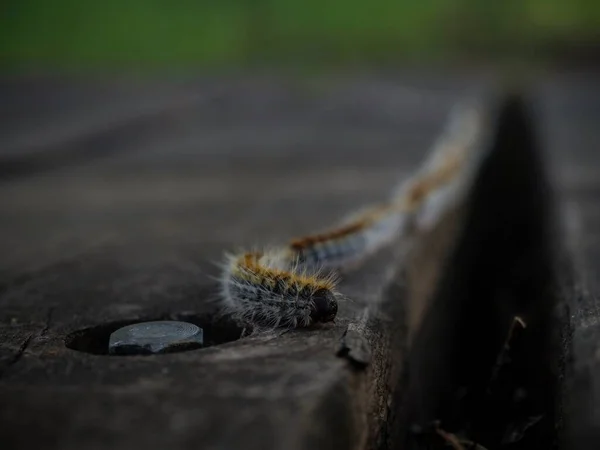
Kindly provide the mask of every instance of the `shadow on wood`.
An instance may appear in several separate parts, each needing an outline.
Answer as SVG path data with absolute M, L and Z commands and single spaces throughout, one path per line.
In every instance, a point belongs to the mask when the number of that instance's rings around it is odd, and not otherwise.
M 525 100 L 518 95 L 510 95 L 500 101 L 483 150 L 488 152 L 466 205 L 463 223 L 453 249 L 447 256 L 432 251 L 426 238 L 418 251 L 421 255 L 409 270 L 409 290 L 414 294 L 423 283 L 431 283 L 423 275 L 421 264 L 431 258 L 438 260 L 439 283 L 419 300 L 428 302 L 425 314 L 413 338 L 407 364 L 404 389 L 398 391 L 396 398 L 397 415 L 390 448 L 407 449 L 444 448 L 446 444 L 432 426 L 434 420 L 444 430 L 489 449 L 551 449 L 556 442 L 557 404 L 559 400 L 558 378 L 562 375 L 559 323 L 554 311 L 557 303 L 549 191 L 540 155 L 532 114 Z

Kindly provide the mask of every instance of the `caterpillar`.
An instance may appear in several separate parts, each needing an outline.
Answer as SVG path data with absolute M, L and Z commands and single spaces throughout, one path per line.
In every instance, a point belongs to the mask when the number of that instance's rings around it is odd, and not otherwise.
M 228 255 L 220 277 L 221 297 L 225 312 L 237 319 L 259 328 L 294 328 L 335 321 L 338 309 L 338 300 L 342 297 L 336 288 L 337 280 L 333 270 L 355 265 L 415 224 L 434 221 L 453 199 L 461 185 L 459 181 L 478 133 L 480 116 L 470 104 L 460 106 L 453 111 L 449 124 L 421 169 L 412 177 L 400 184 L 386 201 L 351 215 L 338 226 L 324 232 L 293 239 L 287 245 L 262 252 L 258 251 Z
M 296 259 L 301 266 L 310 268 L 314 270 L 323 269 L 337 269 L 354 266 L 367 256 L 378 250 L 381 246 L 393 239 L 406 223 L 406 216 L 402 210 L 391 204 L 382 204 L 371 207 L 348 218 L 338 227 L 325 232 L 293 239 L 287 247 L 290 258 Z
M 458 104 L 452 109 L 447 125 L 435 143 L 429 157 L 414 177 L 401 183 L 392 193 L 392 201 L 408 204 L 412 204 L 415 214 L 413 224 L 418 229 L 427 229 L 437 222 L 441 214 L 453 205 L 460 198 L 469 182 L 477 164 L 480 153 L 474 151 L 476 144 L 480 142 L 483 120 L 484 118 L 481 109 L 476 103 L 470 101 Z
M 392 192 L 392 201 L 401 199 L 408 195 L 408 191 L 412 191 L 411 195 L 418 197 L 420 192 L 424 193 L 430 191 L 431 185 L 440 185 L 451 180 L 460 170 L 471 153 L 472 148 L 477 141 L 481 127 L 482 114 L 476 104 L 472 102 L 464 102 L 454 106 L 449 115 L 448 121 L 442 132 L 433 145 L 429 155 L 415 175 L 407 180 L 403 180 Z
M 457 195 L 460 184 L 455 182 L 462 173 L 479 129 L 479 115 L 473 104 L 460 104 L 452 111 L 448 125 L 432 151 L 431 155 L 416 175 L 403 182 L 394 192 L 391 199 L 386 203 L 372 207 L 352 217 L 337 228 L 327 232 L 295 239 L 289 245 L 289 254 L 298 259 L 300 263 L 312 267 L 339 268 L 354 265 L 392 240 L 415 223 L 425 226 L 433 222 Z
M 228 255 L 221 281 L 221 294 L 224 304 L 224 310 L 236 319 L 252 324 L 259 328 L 275 328 L 280 327 L 289 328 L 304 327 L 317 323 L 333 322 L 337 314 L 339 293 L 336 289 L 336 277 L 332 274 L 324 276 L 317 272 L 311 273 L 300 269 L 295 265 L 290 265 L 286 255 L 277 250 L 264 253 L 258 252 L 243 253 L 236 255 Z

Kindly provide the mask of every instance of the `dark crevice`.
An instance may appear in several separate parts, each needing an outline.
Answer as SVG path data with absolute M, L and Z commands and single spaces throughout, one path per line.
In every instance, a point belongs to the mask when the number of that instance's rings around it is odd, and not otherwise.
M 559 319 L 556 314 L 557 290 L 551 195 L 541 160 L 533 115 L 525 99 L 517 95 L 510 95 L 500 101 L 488 137 L 489 153 L 482 165 L 470 195 L 464 226 L 453 253 L 445 264 L 441 280 L 409 353 L 403 389 L 396 398 L 392 448 L 413 449 L 446 449 L 450 439 L 461 439 L 466 450 L 469 442 L 477 443 L 487 450 L 501 449 L 528 450 L 556 448 L 559 431 L 556 426 L 560 409 L 559 380 L 564 369 L 561 365 L 563 349 Z

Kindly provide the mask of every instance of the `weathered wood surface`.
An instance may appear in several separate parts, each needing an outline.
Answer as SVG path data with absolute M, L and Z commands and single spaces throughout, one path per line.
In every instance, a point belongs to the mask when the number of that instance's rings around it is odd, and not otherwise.
M 211 325 L 216 267 L 224 250 L 277 242 L 333 224 L 344 214 L 387 195 L 395 183 L 416 167 L 442 126 L 451 104 L 484 83 L 482 78 L 405 75 L 399 77 L 319 80 L 315 82 L 260 78 L 165 85 L 132 96 L 125 115 L 121 95 L 102 85 L 63 88 L 11 81 L 1 86 L 14 100 L 1 110 L 4 118 L 18 105 L 22 114 L 6 124 L 0 187 L 0 440 L 12 448 L 217 448 L 221 449 L 382 448 L 444 448 L 441 440 L 424 442 L 413 430 L 437 419 L 448 432 L 466 431 L 467 436 L 492 448 L 549 448 L 561 434 L 561 418 L 568 426 L 562 449 L 586 450 L 596 429 L 597 350 L 593 242 L 597 132 L 592 121 L 594 83 L 583 85 L 572 78 L 555 78 L 532 95 L 544 148 L 537 148 L 527 115 L 510 108 L 501 127 L 491 130 L 490 153 L 468 202 L 446 217 L 434 231 L 420 237 L 400 271 L 401 245 L 386 250 L 357 271 L 345 275 L 340 289 L 353 300 L 342 305 L 336 325 L 282 335 L 235 340 L 242 331 L 224 320 Z M 198 351 L 147 357 L 112 357 L 67 349 L 63 341 L 73 332 L 91 326 L 102 337 L 124 322 L 178 316 L 205 326 L 208 341 L 232 341 Z M 556 275 L 553 256 L 564 238 L 552 235 L 546 209 L 554 194 L 571 212 L 571 254 L 575 254 L 575 286 Z M 491 396 L 485 394 L 498 353 L 515 314 L 523 315 L 528 325 L 511 355 L 516 362 L 500 373 Z M 554 191 L 547 192 L 540 160 L 549 156 Z M 97 107 L 81 107 L 86 90 L 103 93 Z M 555 301 L 569 303 L 571 323 L 551 311 Z M 94 125 L 105 120 L 98 110 L 123 113 L 108 128 Z M 341 338 L 347 330 L 348 359 L 336 357 Z M 102 348 L 92 339 L 69 341 L 98 353 Z M 154 105 L 150 114 L 139 114 L 135 102 Z M 408 330 L 406 309 L 417 310 L 421 310 Z M 376 301 L 383 301 L 379 314 L 362 309 Z M 66 121 L 77 125 L 67 131 L 51 131 Z M 39 93 L 24 104 L 19 90 Z M 512 402 L 515 392 L 527 392 L 527 401 Z M 569 110 L 561 102 L 580 91 Z M 40 129 L 54 140 L 45 149 Z M 531 415 L 542 417 L 524 432 Z M 67 108 L 62 100 L 70 94 L 75 101 Z M 38 110 L 36 122 L 24 119 Z M 502 445 L 507 435 L 520 437 Z
M 416 77 L 401 80 L 339 79 L 314 85 L 265 79 L 235 82 L 217 93 L 210 84 L 189 86 L 190 97 L 199 99 L 178 112 L 169 110 L 114 128 L 71 136 L 48 147 L 48 164 L 36 169 L 36 159 L 20 160 L 16 171 L 14 152 L 9 151 L 0 190 L 2 247 L 0 251 L 1 298 L 0 439 L 10 449 L 41 448 L 220 448 L 224 449 L 363 448 L 385 441 L 384 428 L 391 393 L 403 360 L 402 291 L 391 287 L 394 249 L 377 256 L 362 270 L 345 278 L 341 290 L 353 300 L 343 304 L 335 326 L 277 336 L 244 339 L 198 351 L 151 357 L 112 357 L 75 351 L 65 347 L 65 335 L 95 325 L 104 336 L 120 322 L 179 316 L 206 326 L 208 340 L 233 339 L 242 331 L 229 324 L 210 325 L 217 267 L 223 251 L 239 247 L 274 243 L 328 226 L 350 211 L 387 195 L 391 187 L 417 165 L 442 126 L 449 107 L 474 85 L 468 79 L 427 81 Z M 343 332 L 350 324 L 350 357 L 365 359 L 353 342 L 366 342 L 373 357 L 368 370 L 361 370 L 336 355 Z M 365 327 L 359 313 L 365 304 L 386 297 L 394 301 L 384 317 L 373 317 Z M 89 153 L 74 166 L 58 167 L 65 162 L 62 147 L 85 153 L 90 146 L 95 157 L 105 149 L 112 154 L 88 160 Z M 48 122 L 61 108 L 62 96 L 47 95 Z M 24 133 L 35 135 L 38 125 L 26 123 L 27 111 L 18 122 Z M 19 86 L 9 86 L 13 102 L 19 103 Z M 59 122 L 79 120 L 79 113 L 65 114 Z M 35 95 L 28 108 L 38 110 Z M 114 101 L 108 89 L 106 103 Z
M 577 450 L 597 449 L 600 444 L 600 321 L 599 284 L 600 268 L 598 231 L 600 206 L 600 128 L 600 87 L 597 73 L 582 73 L 574 75 L 558 77 L 545 83 L 539 90 L 544 140 L 557 199 L 557 212 L 561 218 L 561 232 L 563 236 L 565 253 L 561 262 L 561 295 L 566 305 L 564 312 L 569 318 L 567 331 L 564 342 L 566 353 L 566 369 L 563 393 L 565 401 L 563 413 L 566 430 L 565 448 Z

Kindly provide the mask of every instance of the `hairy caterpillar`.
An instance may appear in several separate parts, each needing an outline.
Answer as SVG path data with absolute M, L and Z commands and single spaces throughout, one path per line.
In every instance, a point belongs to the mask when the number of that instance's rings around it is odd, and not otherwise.
M 452 110 L 446 127 L 435 143 L 429 157 L 414 177 L 401 183 L 393 192 L 392 201 L 408 204 L 412 204 L 415 211 L 414 224 L 416 228 L 422 229 L 428 228 L 437 221 L 440 215 L 454 204 L 464 191 L 470 180 L 470 176 L 476 164 L 478 153 L 473 151 L 481 136 L 483 116 L 476 103 L 467 102 L 456 105 Z
M 415 221 L 417 225 L 427 225 L 433 222 L 458 194 L 461 184 L 457 182 L 464 169 L 479 128 L 479 114 L 472 104 L 460 104 L 452 111 L 448 125 L 423 166 L 415 175 L 402 183 L 387 203 L 372 207 L 350 218 L 338 227 L 326 232 L 296 239 L 289 244 L 289 253 L 301 263 L 311 267 L 340 268 L 357 263 L 395 238 Z
M 406 222 L 406 216 L 403 211 L 392 204 L 382 204 L 367 209 L 348 218 L 338 227 L 322 233 L 298 238 L 291 241 L 288 245 L 287 250 L 291 258 L 297 260 L 299 265 L 314 269 L 337 269 L 354 265 L 395 237 Z
M 258 327 L 275 327 L 295 328 L 334 321 L 341 296 L 336 289 L 336 277 L 321 271 L 344 268 L 358 263 L 404 232 L 409 226 L 431 223 L 451 204 L 464 184 L 466 166 L 480 128 L 480 117 L 477 110 L 470 105 L 460 105 L 452 113 L 449 124 L 420 170 L 394 190 L 392 197 L 385 202 L 354 214 L 331 230 L 295 239 L 282 247 L 263 252 L 251 252 L 228 256 L 220 279 L 222 300 L 225 311 L 240 320 Z
M 414 176 L 407 180 L 403 180 L 392 192 L 392 200 L 397 200 L 406 196 L 409 189 L 414 196 L 417 191 L 429 192 L 431 185 L 441 184 L 445 181 L 450 181 L 464 165 L 478 137 L 481 126 L 481 115 L 475 104 L 469 103 L 462 103 L 457 105 L 451 110 L 447 124 L 433 146 L 429 156 Z
M 333 275 L 321 276 L 317 273 L 311 274 L 306 271 L 301 271 L 293 265 L 289 266 L 289 260 L 282 252 L 276 250 L 266 253 L 254 252 L 228 256 L 221 280 L 221 292 L 225 310 L 235 318 L 265 328 L 288 327 L 286 328 L 304 327 L 319 322 L 324 323 L 333 321 L 337 313 L 339 294 L 336 289 L 336 281 Z
M 370 208 L 352 217 L 338 228 L 327 232 L 293 240 L 286 246 L 263 252 L 251 252 L 228 256 L 221 277 L 221 295 L 225 312 L 237 319 L 260 328 L 288 328 L 305 327 L 313 324 L 330 322 L 335 319 L 341 294 L 336 290 L 336 278 L 333 272 L 323 273 L 322 269 L 333 269 L 352 264 L 379 248 L 384 240 L 394 236 L 402 219 L 402 214 L 392 204 Z

